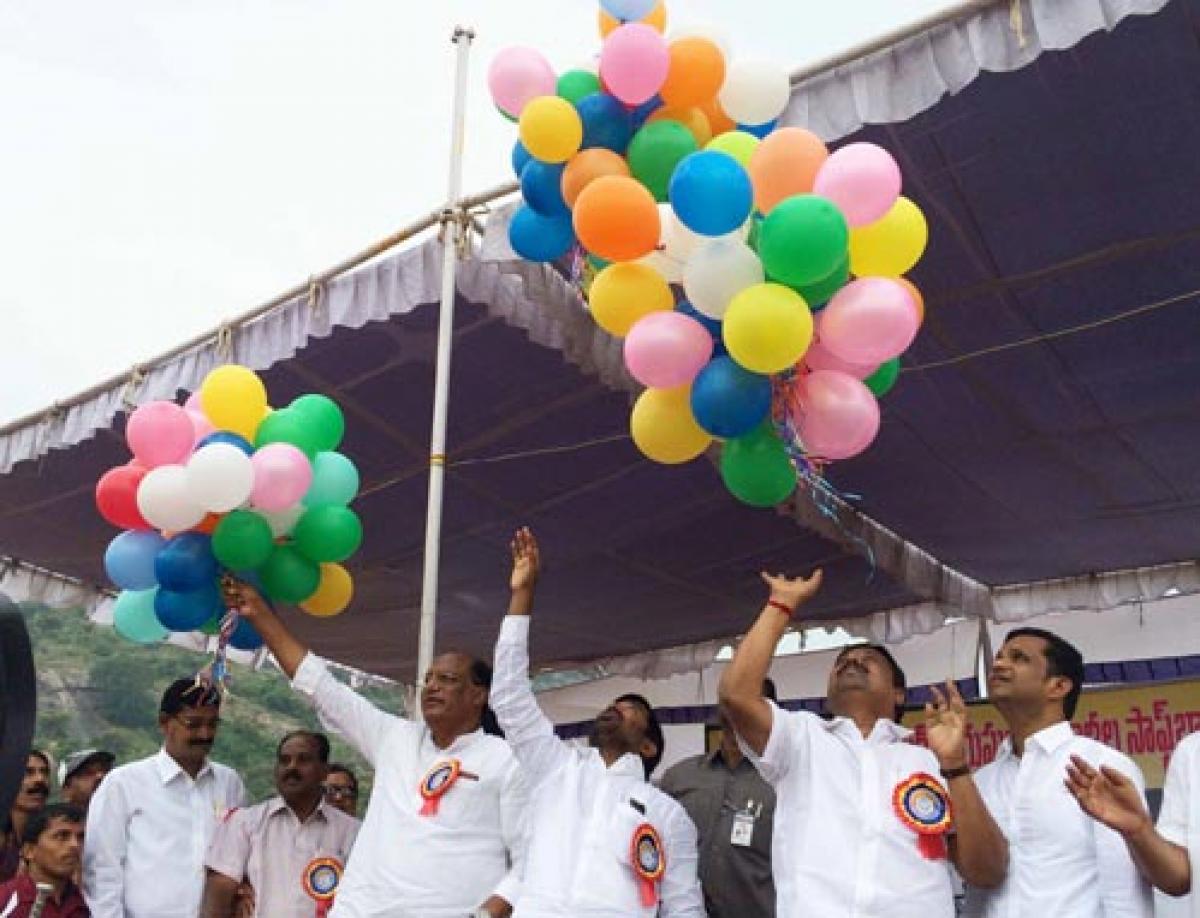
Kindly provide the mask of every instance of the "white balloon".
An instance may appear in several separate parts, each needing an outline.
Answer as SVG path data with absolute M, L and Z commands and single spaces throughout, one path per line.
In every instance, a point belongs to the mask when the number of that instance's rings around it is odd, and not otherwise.
M 179 532 L 193 527 L 205 517 L 206 511 L 191 495 L 188 485 L 187 469 L 181 465 L 162 465 L 151 470 L 140 483 L 137 494 L 138 507 L 144 518 L 155 527 L 168 532 Z
M 741 291 L 765 280 L 764 269 L 756 253 L 739 239 L 726 236 L 706 242 L 695 251 L 685 267 L 683 284 L 686 297 L 696 310 L 714 319 L 723 319 L 731 301 Z
M 188 487 L 192 498 L 208 511 L 219 513 L 227 512 L 241 505 L 250 495 L 254 480 L 254 470 L 249 457 L 243 450 L 229 443 L 212 443 L 194 452 L 187 464 Z
M 674 217 L 674 213 L 669 203 L 658 203 L 660 219 L 660 234 L 658 246 L 655 250 L 636 260 L 654 269 L 670 284 L 680 284 L 682 280 L 685 258 L 678 257 L 670 248 L 669 241 L 673 223 L 688 232 Z
M 266 511 L 258 508 L 254 511 L 268 522 L 271 528 L 273 535 L 277 538 L 290 534 L 293 529 L 306 509 L 300 502 L 281 511 Z
M 732 120 L 745 125 L 761 125 L 776 119 L 785 109 L 790 97 L 790 82 L 788 73 L 784 68 L 769 62 L 748 60 L 734 61 L 727 69 L 725 81 L 718 96 L 721 107 Z

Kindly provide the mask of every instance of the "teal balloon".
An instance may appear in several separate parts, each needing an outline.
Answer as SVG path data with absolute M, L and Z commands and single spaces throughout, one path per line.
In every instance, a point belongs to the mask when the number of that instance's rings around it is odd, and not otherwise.
M 255 435 L 255 447 L 260 448 L 271 443 L 288 443 L 300 449 L 311 459 L 320 451 L 320 444 L 315 432 L 305 415 L 289 407 L 275 411 L 262 420 Z
M 313 470 L 312 484 L 302 501 L 305 506 L 346 505 L 356 496 L 360 483 L 359 473 L 353 462 L 341 453 L 335 452 L 322 452 L 317 454 L 312 464 Z
M 877 397 L 881 397 L 889 392 L 896 384 L 900 370 L 899 358 L 893 358 L 883 363 L 871 376 L 867 377 L 864 381 L 870 391 Z
M 769 278 L 797 289 L 817 283 L 833 274 L 848 252 L 849 230 L 842 212 L 830 200 L 811 194 L 791 196 L 778 203 L 764 219 L 760 229 L 757 250 Z
M 360 546 L 363 535 L 361 522 L 353 511 L 343 506 L 327 506 L 309 508 L 300 519 L 293 530 L 293 538 L 296 549 L 313 562 L 340 562 L 350 557 Z
M 276 547 L 269 559 L 259 570 L 263 591 L 269 598 L 295 604 L 307 599 L 318 587 L 320 580 L 320 569 L 318 565 L 301 554 L 295 547 L 285 545 Z
M 274 537 L 269 523 L 261 516 L 253 511 L 240 509 L 229 513 L 219 521 L 212 535 L 212 551 L 218 562 L 228 569 L 237 571 L 257 568 L 266 562 L 274 550 Z
M 125 590 L 118 595 L 113 611 L 115 631 L 123 637 L 138 644 L 149 644 L 161 642 L 167 637 L 168 632 L 159 621 L 155 612 L 155 600 L 158 589 L 137 591 Z
M 345 419 L 340 407 L 331 399 L 323 395 L 313 393 L 301 396 L 291 403 L 289 410 L 300 415 L 309 429 L 308 434 L 313 440 L 317 451 L 327 451 L 336 449 L 341 442 L 345 431 Z
M 797 292 L 801 295 L 812 310 L 821 309 L 848 282 L 850 273 L 849 268 L 849 253 L 831 275 L 811 285 L 796 288 Z
M 776 506 L 791 495 L 797 485 L 797 473 L 786 449 L 769 424 L 764 424 L 746 436 L 728 441 L 723 448 L 720 465 L 721 476 L 728 490 L 739 500 L 751 506 L 764 508 Z
M 662 120 L 648 123 L 638 130 L 629 145 L 627 155 L 632 175 L 649 190 L 657 202 L 665 202 L 668 198 L 668 189 L 672 175 L 680 162 L 698 149 L 694 135 L 681 123 L 673 120 Z

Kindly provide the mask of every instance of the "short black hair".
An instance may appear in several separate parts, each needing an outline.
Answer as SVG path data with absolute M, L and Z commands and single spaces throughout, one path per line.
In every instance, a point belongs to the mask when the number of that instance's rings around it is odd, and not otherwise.
M 281 753 L 283 745 L 293 738 L 307 738 L 313 740 L 317 748 L 319 760 L 324 763 L 329 763 L 331 749 L 329 739 L 322 733 L 301 729 L 289 732 L 282 737 L 277 746 L 276 753 L 277 758 Z
M 329 766 L 328 773 L 331 775 L 337 773 L 346 775 L 349 779 L 352 792 L 356 798 L 359 793 L 359 787 L 357 778 L 353 771 L 346 765 L 338 763 L 334 763 Z
M 221 706 L 221 694 L 216 688 L 198 683 L 195 677 L 177 679 L 167 687 L 162 696 L 159 709 L 162 714 L 175 715 L 187 707 Z
M 905 673 L 889 650 L 883 644 L 869 643 L 857 643 L 844 646 L 835 658 L 834 667 L 851 651 L 859 649 L 868 649 L 876 652 L 886 660 L 892 672 L 893 687 L 907 694 L 907 682 Z M 893 714 L 893 720 L 898 723 L 902 720 L 905 705 L 901 704 L 894 707 Z
M 647 715 L 647 723 L 646 736 L 655 746 L 656 751 L 653 756 L 642 756 L 645 775 L 647 781 L 663 758 L 665 747 L 665 739 L 663 730 L 652 705 L 644 696 L 634 693 L 627 693 L 615 699 L 614 706 L 621 702 L 630 702 L 638 705 L 644 709 Z
M 28 751 L 26 758 L 33 757 L 40 758 L 49 770 L 52 767 L 49 755 L 40 749 L 32 748 Z
M 493 669 L 485 660 L 472 656 L 468 671 L 471 683 L 484 688 L 490 692 L 493 679 Z M 480 725 L 485 733 L 503 739 L 505 735 L 493 710 L 487 702 L 481 712 Z
M 1005 643 L 1016 637 L 1026 636 L 1042 639 L 1046 644 L 1044 655 L 1047 660 L 1047 671 L 1050 676 L 1062 676 L 1071 680 L 1072 687 L 1063 700 L 1063 712 L 1068 721 L 1074 716 L 1085 679 L 1084 660 L 1080 651 L 1073 645 L 1054 633 L 1035 627 L 1021 627 L 1008 632 L 1004 639 Z
M 63 803 L 51 803 L 29 816 L 24 828 L 21 840 L 21 844 L 36 844 L 38 840 L 54 818 L 62 819 L 75 824 L 85 822 L 86 814 L 82 809 L 71 804 Z
M 763 697 L 774 703 L 778 703 L 778 698 L 776 686 L 774 681 L 768 677 L 763 679 L 762 693 Z

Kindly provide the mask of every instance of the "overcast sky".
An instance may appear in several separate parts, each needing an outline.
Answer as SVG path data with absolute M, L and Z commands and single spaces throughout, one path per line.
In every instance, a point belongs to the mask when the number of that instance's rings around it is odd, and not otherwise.
M 491 108 L 484 75 L 493 53 L 509 44 L 526 44 L 543 50 L 561 73 L 597 49 L 596 0 L 106 0 L 4 0 L 0 7 L 0 312 L 0 422 L 38 410 L 218 324 L 351 254 L 438 205 L 444 196 L 454 57 L 449 38 L 454 23 L 472 24 L 478 34 L 471 61 L 465 188 L 473 192 L 506 179 L 514 129 Z M 947 0 L 677 0 L 669 5 L 673 24 L 715 24 L 730 40 L 734 54 L 773 59 L 792 69 L 952 4 Z

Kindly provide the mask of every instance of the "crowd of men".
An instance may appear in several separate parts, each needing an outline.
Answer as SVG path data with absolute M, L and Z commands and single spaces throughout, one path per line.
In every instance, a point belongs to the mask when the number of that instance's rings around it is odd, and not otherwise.
M 780 707 L 767 671 L 779 641 L 823 578 L 763 575 L 769 597 L 722 675 L 719 691 L 722 740 L 712 753 L 678 762 L 655 785 L 650 779 L 665 753 L 664 733 L 650 702 L 638 695 L 619 696 L 598 715 L 587 747 L 559 739 L 531 691 L 528 646 L 541 553 L 530 531 L 519 530 L 512 542 L 511 600 L 496 643 L 493 665 L 456 652 L 436 657 L 422 687 L 420 720 L 386 714 L 338 680 L 248 585 L 233 584 L 226 599 L 256 627 L 294 688 L 311 702 L 324 726 L 356 747 L 374 770 L 374 789 L 361 824 L 357 818 L 358 784 L 353 772 L 332 763 L 325 734 L 291 732 L 276 745 L 275 796 L 250 807 L 239 775 L 209 758 L 220 725 L 221 695 L 187 678 L 165 690 L 158 714 L 163 746 L 154 756 L 115 767 L 113 755 L 92 748 L 67 757 L 58 770 L 62 802 L 51 803 L 51 761 L 32 751 L 0 845 L 0 918 L 250 918 L 386 918 L 525 918 L 895 916 L 946 918 L 955 914 L 955 882 L 965 886 L 965 913 L 990 918 L 1134 918 L 1153 914 L 1151 886 L 1176 896 L 1189 892 L 1200 846 L 1200 734 L 1183 739 L 1170 764 L 1157 828 L 1146 809 L 1142 774 L 1122 753 L 1074 733 L 1070 724 L 1084 681 L 1079 650 L 1051 632 L 1024 627 L 1010 632 L 992 663 L 988 693 L 1011 731 L 993 762 L 974 772 L 967 761 L 965 703 L 951 681 L 925 707 L 927 746 L 916 745 L 898 719 L 907 697 L 905 673 L 886 647 L 860 643 L 840 651 L 829 674 L 825 716 Z

